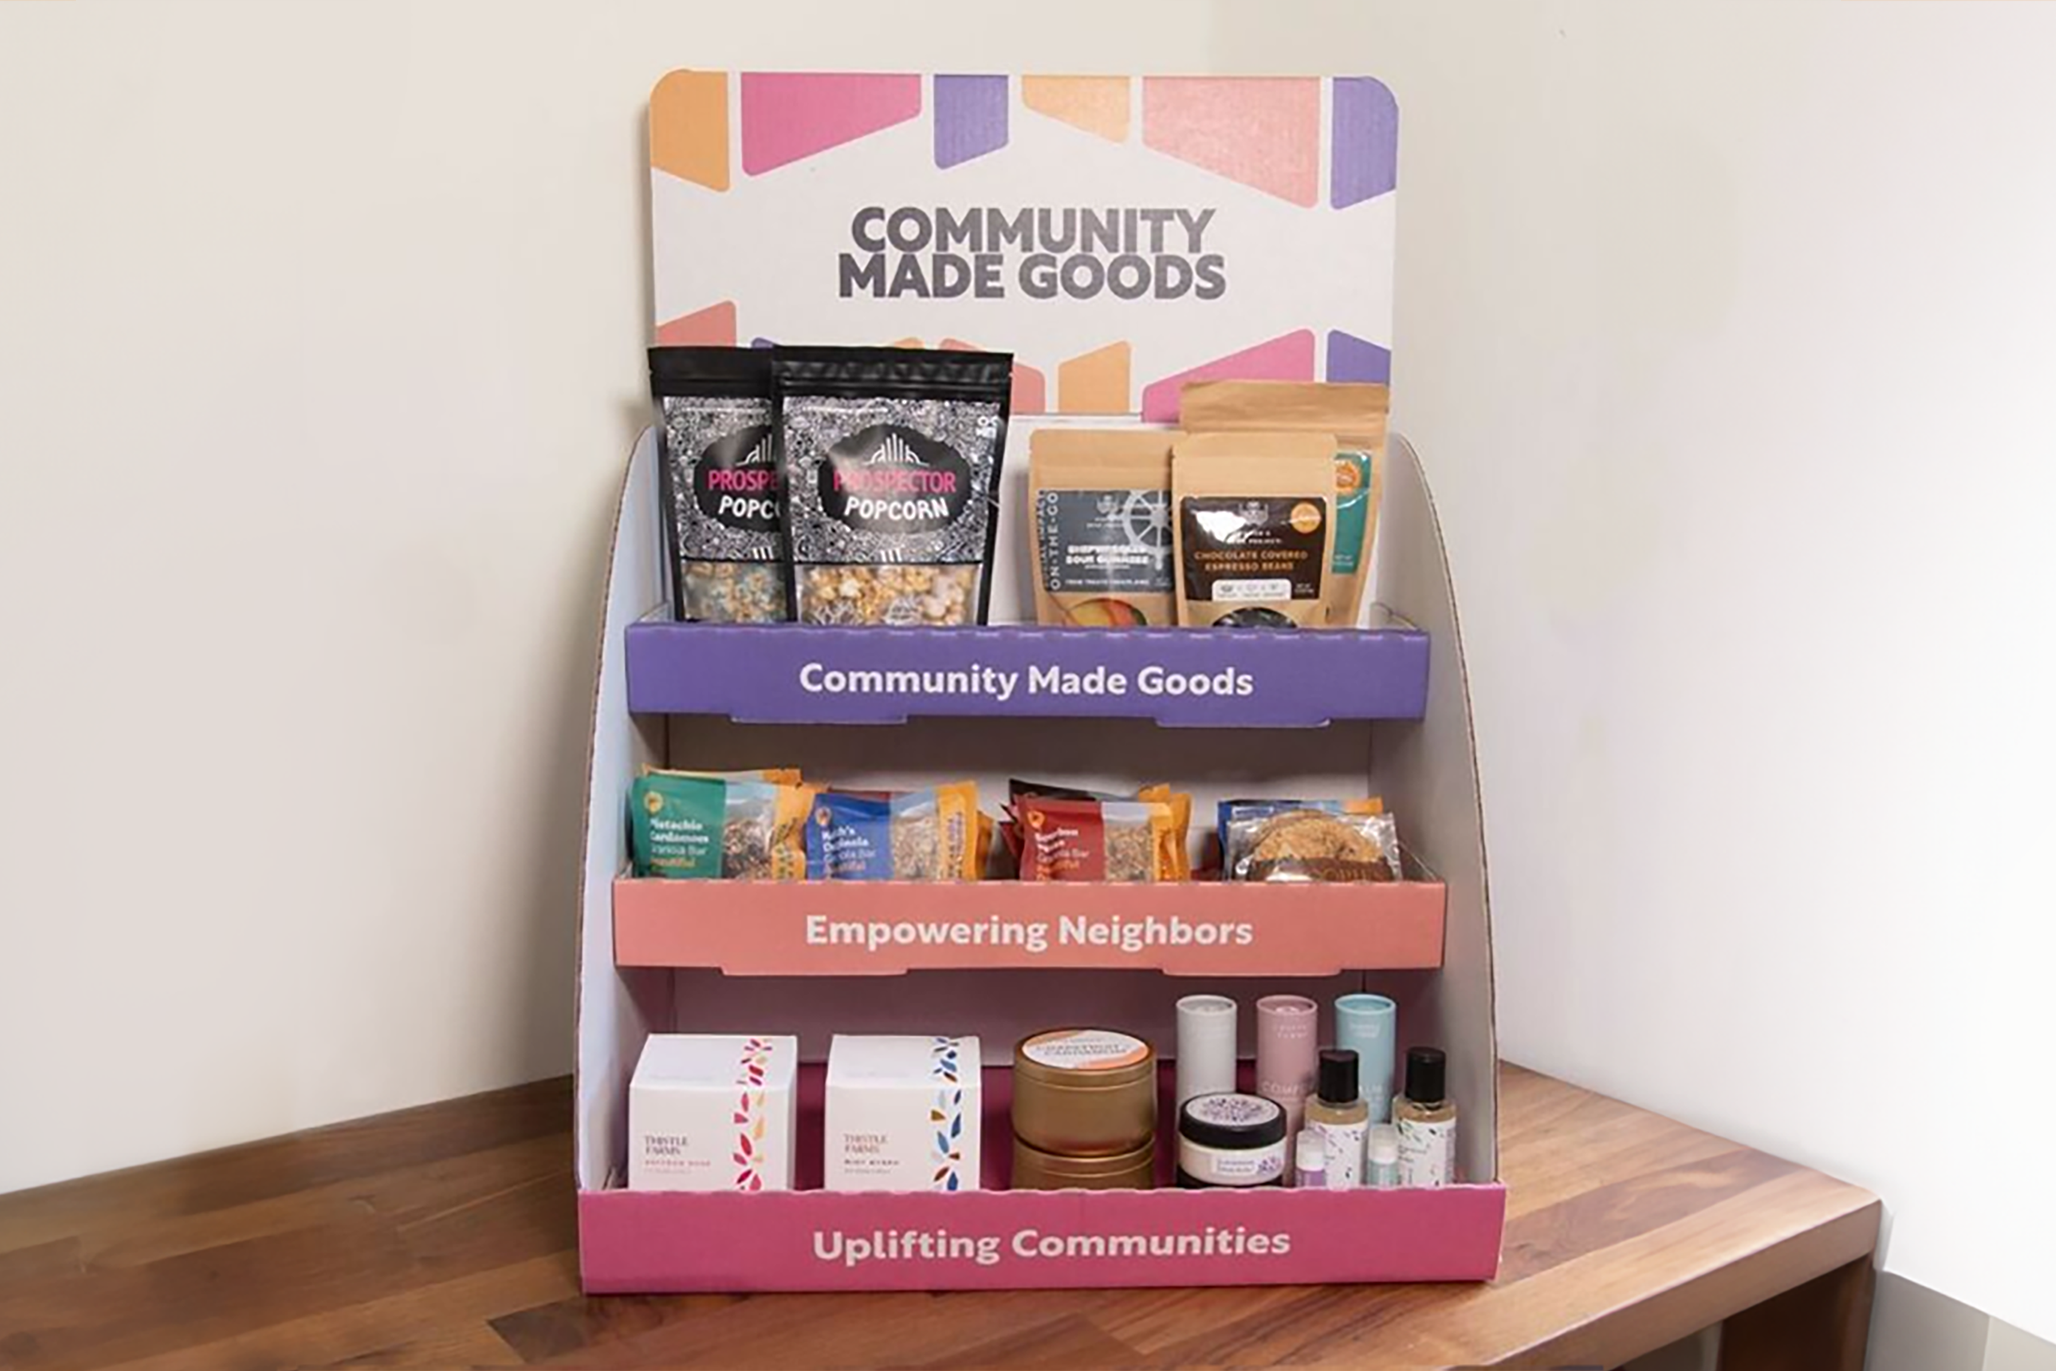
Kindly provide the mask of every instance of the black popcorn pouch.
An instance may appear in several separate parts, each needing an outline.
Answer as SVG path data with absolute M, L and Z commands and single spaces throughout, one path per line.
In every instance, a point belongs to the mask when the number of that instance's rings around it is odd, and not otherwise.
M 893 348 L 780 348 L 773 360 L 794 619 L 810 624 L 943 626 L 986 623 L 1012 373 L 1011 354 Z
M 715 347 L 657 347 L 649 351 L 652 392 L 662 420 L 662 502 L 676 618 L 714 622 L 773 622 L 789 618 L 789 576 L 782 540 L 783 487 L 776 455 L 770 355 L 767 350 Z

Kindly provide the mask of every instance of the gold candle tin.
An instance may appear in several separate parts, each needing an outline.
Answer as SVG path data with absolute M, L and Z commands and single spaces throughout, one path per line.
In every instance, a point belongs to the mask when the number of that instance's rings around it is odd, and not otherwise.
M 1014 1050 L 1012 1125 L 1016 1139 L 1037 1151 L 1065 1158 L 1106 1157 L 1131 1154 L 1154 1141 L 1157 1119 L 1157 1058 L 1148 1042 L 1115 1029 L 1069 1028 L 1043 1031 L 1024 1038 Z
M 1155 1145 L 1153 1138 L 1133 1151 L 1106 1156 L 1072 1157 L 1046 1153 L 1016 1138 L 1014 1142 L 1011 1190 L 1102 1189 L 1151 1189 L 1154 1183 Z

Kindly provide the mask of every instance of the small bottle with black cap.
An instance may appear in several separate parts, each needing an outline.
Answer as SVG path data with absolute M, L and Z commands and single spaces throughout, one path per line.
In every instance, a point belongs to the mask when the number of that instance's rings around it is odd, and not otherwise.
M 1399 1182 L 1402 1187 L 1438 1188 L 1455 1183 L 1456 1105 L 1447 1098 L 1445 1053 L 1434 1047 L 1416 1047 L 1407 1052 L 1405 1094 L 1394 1101 L 1393 1118 L 1399 1133 Z
M 1359 1055 L 1352 1049 L 1326 1049 L 1319 1053 L 1316 1095 L 1305 1103 L 1305 1129 L 1322 1137 L 1327 1189 L 1343 1189 L 1361 1187 L 1370 1109 L 1367 1101 L 1359 1097 Z

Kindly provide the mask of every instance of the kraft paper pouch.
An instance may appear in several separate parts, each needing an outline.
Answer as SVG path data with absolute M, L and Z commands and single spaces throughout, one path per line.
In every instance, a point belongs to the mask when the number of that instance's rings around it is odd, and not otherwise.
M 1190 435 L 1175 445 L 1173 463 L 1173 523 L 1179 622 L 1185 626 L 1284 628 L 1326 626 L 1326 590 L 1334 536 L 1334 440 L 1331 434 L 1239 432 Z
M 1030 543 L 1038 624 L 1085 627 L 1165 627 L 1177 622 L 1169 513 L 1171 450 L 1180 433 L 1163 430 L 1094 430 L 1043 428 L 1031 434 L 1029 483 Z
M 1213 381 L 1187 385 L 1181 393 L 1181 420 L 1189 432 L 1304 430 L 1336 434 L 1336 534 L 1330 569 L 1327 624 L 1331 627 L 1354 627 L 1360 616 L 1373 553 L 1386 467 L 1390 387 L 1380 384 L 1249 381 Z

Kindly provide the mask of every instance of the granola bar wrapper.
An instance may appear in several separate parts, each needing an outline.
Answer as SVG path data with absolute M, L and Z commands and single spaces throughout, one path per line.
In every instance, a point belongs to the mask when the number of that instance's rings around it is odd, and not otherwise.
M 789 618 L 789 576 L 782 534 L 784 489 L 776 452 L 770 359 L 761 348 L 661 347 L 649 351 L 651 387 L 661 422 L 660 488 L 675 618 L 712 622 L 776 622 Z
M 709 771 L 661 768 L 644 763 L 639 770 L 640 775 L 663 775 L 768 782 L 785 785 L 799 785 L 802 780 L 801 770 L 795 767 L 785 768 L 769 768 L 731 771 Z
M 1025 844 L 1024 827 L 1019 820 L 1019 804 L 1024 796 L 1063 800 L 1105 802 L 1136 800 L 1165 804 L 1171 812 L 1168 823 L 1160 826 L 1155 837 L 1162 848 L 1157 869 L 1169 873 L 1160 879 L 1187 880 L 1192 876 L 1188 839 L 1192 801 L 1189 793 L 1173 791 L 1169 785 L 1161 783 L 1146 786 L 1132 796 L 1107 793 L 1015 778 L 1009 782 L 1009 802 L 999 830 L 1009 859 L 1016 865 L 1018 875 Z
M 785 541 L 792 567 L 792 617 L 808 624 L 950 626 L 986 623 L 1011 388 L 1010 354 L 892 348 L 781 348 L 773 359 L 780 457 L 785 489 Z
M 1345 814 L 1313 809 L 1288 809 L 1266 815 L 1245 814 L 1230 820 L 1223 859 L 1228 879 L 1258 882 L 1386 882 L 1402 880 L 1403 874 L 1395 823 L 1391 815 Z
M 672 879 L 799 879 L 804 873 L 803 833 L 811 791 L 803 785 L 651 769 L 634 781 L 630 798 L 630 841 L 632 869 L 636 876 Z
M 674 879 L 717 879 L 721 877 L 727 782 L 720 778 L 654 773 L 638 777 L 632 784 L 629 799 L 629 841 L 632 872 L 636 877 Z
M 1140 800 L 1161 803 L 1167 806 L 1170 812 L 1168 825 L 1159 839 L 1162 846 L 1161 861 L 1171 874 L 1164 879 L 1192 880 L 1192 867 L 1189 844 L 1192 798 L 1189 793 L 1175 791 L 1162 783 L 1144 787 L 1136 796 Z
M 805 878 L 805 828 L 815 790 L 804 785 L 763 781 L 727 780 L 723 831 L 722 874 L 725 879 L 791 881 Z
M 982 869 L 975 782 L 960 782 L 917 791 L 892 793 L 822 791 L 812 796 L 812 812 L 805 826 L 805 869 L 808 879 L 841 880 L 974 880 Z
M 1072 800 L 1023 795 L 1016 806 L 1025 841 L 1020 863 L 1021 879 L 1035 881 L 1152 882 L 1178 879 L 1168 850 L 1173 821 L 1171 805 L 1162 802 L 1135 800 Z

